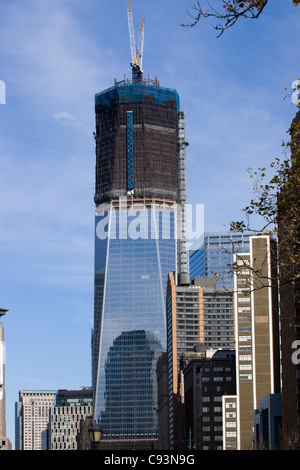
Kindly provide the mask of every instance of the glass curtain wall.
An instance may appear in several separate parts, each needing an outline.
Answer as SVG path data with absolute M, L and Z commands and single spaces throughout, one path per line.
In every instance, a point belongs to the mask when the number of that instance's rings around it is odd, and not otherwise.
M 149 209 L 144 208 L 136 210 L 111 210 L 96 216 L 95 257 L 95 280 L 102 288 L 99 298 L 98 314 L 99 340 L 95 344 L 98 349 L 97 373 L 94 418 L 101 423 L 104 436 L 112 439 L 129 438 L 157 438 L 157 412 L 153 409 L 157 406 L 156 381 L 156 361 L 162 351 L 166 349 L 165 304 L 165 297 L 168 272 L 173 271 L 176 265 L 176 242 L 175 238 L 176 214 L 174 210 Z

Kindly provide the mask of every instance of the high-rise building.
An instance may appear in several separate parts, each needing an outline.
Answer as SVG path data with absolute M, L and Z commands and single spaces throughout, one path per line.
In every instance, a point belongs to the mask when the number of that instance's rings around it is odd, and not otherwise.
M 168 364 L 167 353 L 163 352 L 160 356 L 157 362 L 156 372 L 157 374 L 157 392 L 158 398 L 157 403 L 158 425 L 158 435 L 157 450 L 169 450 L 169 399 L 168 376 Z
M 50 424 L 50 450 L 77 450 L 77 436 L 80 430 L 80 426 L 81 420 L 92 415 L 92 403 L 93 397 L 91 388 L 84 388 L 80 390 L 58 390 L 55 402 L 55 406 L 51 409 Z
M 55 396 L 57 392 L 52 390 L 19 390 L 19 402 L 16 403 L 16 435 L 15 437 L 16 441 L 15 450 L 49 450 L 49 428 L 50 414 L 55 402 Z
M 236 346 L 237 403 L 237 450 L 249 450 L 252 446 L 252 435 L 254 410 L 259 409 L 259 401 L 268 395 L 280 393 L 280 371 L 279 338 L 278 293 L 277 283 L 273 281 L 273 274 L 276 269 L 276 243 L 269 234 L 262 233 L 258 236 L 250 236 L 250 253 L 240 253 L 235 255 L 235 312 Z
M 165 296 L 168 271 L 186 271 L 187 257 L 183 226 L 185 197 L 185 147 L 184 114 L 180 111 L 179 96 L 175 90 L 161 87 L 157 81 L 144 80 L 140 63 L 134 63 L 132 80 L 117 83 L 111 88 L 97 94 L 95 98 L 96 126 L 96 177 L 95 200 L 96 207 L 95 254 L 95 292 L 94 325 L 92 341 L 92 378 L 94 393 L 94 420 L 101 423 L 103 434 L 102 442 L 149 441 L 157 439 L 157 397 L 156 360 L 166 347 Z M 130 2 L 127 16 L 131 19 Z
M 254 411 L 253 444 L 254 448 L 260 450 L 266 449 L 271 450 L 277 450 L 281 448 L 283 440 L 282 429 L 282 395 L 278 393 L 276 394 L 270 394 L 259 400 L 259 408 Z
M 11 450 L 11 444 L 10 440 L 6 436 L 6 403 L 5 396 L 6 398 L 5 391 L 5 347 L 4 328 L 1 319 L 2 316 L 6 315 L 8 310 L 0 308 L 0 312 L 0 450 Z
M 283 437 L 290 446 L 300 442 L 300 324 L 300 283 L 296 276 L 294 260 L 299 259 L 299 225 L 295 221 L 290 219 L 291 215 L 288 207 L 286 213 L 280 215 L 279 232 L 280 299 L 281 347 L 282 373 L 282 401 Z M 296 163 L 292 165 L 294 175 L 299 177 L 299 168 L 300 148 L 299 141 L 300 109 L 293 120 L 292 125 L 293 130 L 292 135 L 294 143 L 292 147 L 292 156 Z M 299 189 L 292 192 L 292 196 L 299 199 Z M 285 195 L 283 190 L 280 198 L 285 199 Z M 288 192 L 291 192 L 289 184 L 287 183 Z M 286 198 L 289 202 L 290 195 Z M 295 146 L 298 141 L 298 148 Z M 291 232 L 287 234 L 290 230 L 292 228 Z
M 234 271 L 232 266 L 234 253 L 242 253 L 249 252 L 249 236 L 255 233 L 248 231 L 244 232 L 206 232 L 189 248 L 189 261 L 190 275 L 191 279 L 198 277 L 209 277 L 216 276 L 216 287 L 233 288 L 234 283 L 233 272 Z
M 185 448 L 201 450 L 223 450 L 223 443 L 224 425 L 222 401 L 224 396 L 229 396 L 236 393 L 235 352 L 233 349 L 220 349 L 211 354 L 202 353 L 204 357 L 194 358 L 189 360 L 183 370 L 184 382 L 184 432 L 183 439 Z M 229 419 L 226 423 L 228 427 Z
M 180 419 L 180 412 L 183 390 L 179 389 L 183 383 L 181 376 L 181 359 L 184 354 L 194 351 L 195 346 L 200 344 L 205 345 L 205 350 L 233 349 L 235 345 L 234 330 L 233 291 L 228 289 L 216 289 L 214 278 L 195 278 L 190 284 L 188 276 L 180 275 L 177 284 L 173 273 L 169 273 L 168 279 L 166 303 L 167 329 L 167 343 L 169 382 L 169 422 L 170 442 L 171 448 L 178 448 L 180 444 L 178 433 Z

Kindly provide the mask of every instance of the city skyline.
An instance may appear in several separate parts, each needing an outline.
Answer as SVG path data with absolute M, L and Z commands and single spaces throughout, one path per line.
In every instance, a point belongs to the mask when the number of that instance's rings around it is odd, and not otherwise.
M 122 80 L 124 72 L 130 77 L 130 52 L 125 1 L 116 5 L 107 1 L 54 1 L 49 6 L 38 0 L 28 1 L 26 10 L 19 0 L 9 5 L 1 1 L 0 37 L 1 79 L 6 83 L 6 104 L 0 105 L 1 121 L 0 157 L 1 169 L 1 279 L 0 284 L 1 306 L 10 310 L 3 321 L 6 341 L 6 402 L 7 434 L 14 445 L 14 406 L 20 389 L 40 389 L 77 388 L 91 384 L 90 344 L 93 310 L 93 240 L 94 218 L 93 196 L 94 174 L 94 93 L 113 85 L 113 79 Z M 181 108 L 186 112 L 186 134 L 190 144 L 187 150 L 187 174 L 188 202 L 205 205 L 205 231 L 223 231 L 231 220 L 240 218 L 240 209 L 250 200 L 252 188 L 246 168 L 266 165 L 281 152 L 281 141 L 287 138 L 286 131 L 298 108 L 284 95 L 298 75 L 297 20 L 300 11 L 289 4 L 275 5 L 267 9 L 258 22 L 243 22 L 217 39 L 214 29 L 204 22 L 192 29 L 179 27 L 178 21 L 189 21 L 185 9 L 193 5 L 177 0 L 169 10 L 167 3 L 132 2 L 135 25 L 145 16 L 144 72 L 152 78 L 156 75 L 162 86 L 169 86 L 177 90 L 181 99 Z

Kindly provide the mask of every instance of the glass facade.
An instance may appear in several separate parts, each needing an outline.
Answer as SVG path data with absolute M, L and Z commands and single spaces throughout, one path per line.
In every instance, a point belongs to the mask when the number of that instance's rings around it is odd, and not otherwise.
M 157 414 L 154 408 L 157 406 L 156 373 L 156 362 L 161 352 L 166 349 L 165 304 L 165 296 L 168 273 L 176 268 L 176 213 L 174 209 L 163 210 L 158 207 L 120 210 L 114 210 L 112 201 L 108 210 L 97 209 L 95 243 L 95 321 L 94 342 L 95 392 L 94 418 L 101 423 L 104 437 L 112 439 L 149 438 L 157 437 Z
M 233 277 L 233 271 L 230 265 L 233 261 L 233 253 L 244 253 L 250 251 L 249 244 L 249 237 L 255 233 L 248 231 L 243 233 L 225 232 L 207 232 L 202 235 L 196 243 L 190 247 L 189 253 L 190 273 L 191 280 L 200 277 L 213 277 L 217 272 L 220 276 L 216 280 L 216 287 L 233 288 L 234 284 Z

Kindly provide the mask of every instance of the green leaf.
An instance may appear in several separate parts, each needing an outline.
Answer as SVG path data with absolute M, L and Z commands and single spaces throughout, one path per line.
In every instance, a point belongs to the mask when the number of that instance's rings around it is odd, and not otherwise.
M 295 6 L 297 6 L 300 2 L 300 0 L 293 0 L 294 7 Z

